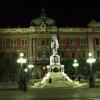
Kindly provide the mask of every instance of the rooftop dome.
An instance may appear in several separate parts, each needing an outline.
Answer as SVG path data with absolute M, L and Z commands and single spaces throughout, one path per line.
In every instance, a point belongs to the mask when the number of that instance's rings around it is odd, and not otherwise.
M 50 26 L 56 26 L 56 25 L 55 21 L 51 18 L 48 18 L 45 13 L 45 9 L 42 9 L 42 13 L 41 13 L 40 17 L 36 18 L 32 20 L 30 26 L 39 26 L 43 25 Z
M 88 25 L 88 27 L 99 28 L 100 28 L 100 22 L 95 21 L 97 20 L 92 20 Z

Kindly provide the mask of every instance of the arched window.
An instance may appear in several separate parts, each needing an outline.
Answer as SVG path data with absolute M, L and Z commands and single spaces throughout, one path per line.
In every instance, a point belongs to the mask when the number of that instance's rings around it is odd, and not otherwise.
M 16 46 L 17 44 L 16 40 L 11 40 L 11 44 L 12 46 Z

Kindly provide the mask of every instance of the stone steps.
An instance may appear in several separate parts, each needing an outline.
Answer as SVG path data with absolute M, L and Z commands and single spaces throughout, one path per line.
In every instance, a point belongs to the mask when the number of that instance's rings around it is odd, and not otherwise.
M 52 79 L 52 83 L 47 82 L 45 86 L 43 87 L 47 88 L 58 87 L 70 87 L 72 86 L 68 84 L 66 79 L 64 79 L 62 73 L 60 72 L 56 73 L 52 72 L 50 75 L 50 76 Z

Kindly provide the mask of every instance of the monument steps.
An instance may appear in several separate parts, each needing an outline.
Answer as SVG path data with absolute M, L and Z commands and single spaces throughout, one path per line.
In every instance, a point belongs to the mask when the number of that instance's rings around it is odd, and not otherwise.
M 44 88 L 48 88 L 61 87 L 72 87 L 72 85 L 68 84 L 67 81 L 63 76 L 61 72 L 56 72 L 58 73 L 51 72 L 50 78 L 51 76 L 52 81 L 53 82 L 49 83 L 49 80 L 44 87 Z

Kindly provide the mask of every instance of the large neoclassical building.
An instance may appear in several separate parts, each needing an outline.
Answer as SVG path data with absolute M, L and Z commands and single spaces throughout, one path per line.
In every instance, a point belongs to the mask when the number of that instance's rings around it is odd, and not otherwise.
M 58 39 L 59 41 L 60 47 L 58 51 L 59 54 L 61 58 L 61 62 L 63 60 L 75 58 L 79 59 L 82 58 L 84 59 L 88 57 L 88 52 L 92 52 L 93 56 L 100 61 L 100 23 L 95 21 L 94 20 L 89 23 L 86 28 L 81 28 L 61 27 L 57 27 L 55 20 L 54 20 L 51 18 L 47 17 L 47 15 L 46 14 L 42 12 L 39 17 L 32 20 L 30 24 L 30 27 L 24 28 L 0 28 L 0 57 L 4 57 L 12 59 L 15 57 L 17 58 L 20 52 L 23 52 L 28 60 L 28 62 L 34 62 L 38 65 L 40 70 L 38 71 L 41 72 L 44 66 L 45 68 L 48 63 L 49 65 L 49 58 L 52 53 L 51 48 L 51 38 L 52 34 L 57 34 Z M 39 74 L 41 74 L 40 72 Z

